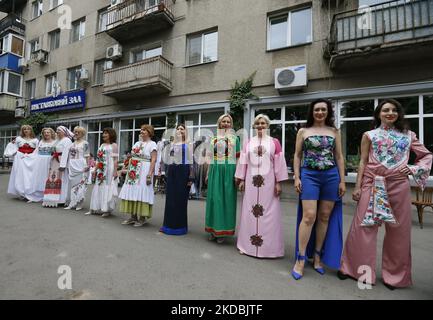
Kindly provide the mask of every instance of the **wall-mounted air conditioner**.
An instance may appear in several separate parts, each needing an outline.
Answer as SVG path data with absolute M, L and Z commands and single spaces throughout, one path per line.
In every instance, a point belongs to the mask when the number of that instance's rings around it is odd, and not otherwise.
M 31 53 L 31 61 L 37 63 L 41 64 L 45 64 L 48 63 L 48 52 L 44 50 L 38 50 Z
M 25 109 L 23 108 L 16 108 L 15 111 L 15 118 L 24 118 L 25 116 Z
M 304 65 L 291 66 L 283 68 L 279 68 L 275 69 L 275 88 L 279 90 L 286 90 L 299 89 L 305 87 L 307 84 L 307 67 L 304 63 Z
M 26 58 L 20 58 L 18 61 L 18 67 L 23 69 L 26 70 L 27 70 L 28 66 L 28 62 Z
M 122 56 L 122 46 L 118 44 L 115 44 L 115 45 L 108 47 L 106 51 L 106 58 L 112 60 L 116 60 L 121 58 Z
M 26 106 L 26 100 L 23 98 L 17 98 L 16 101 L 16 106 L 17 110 L 19 108 L 25 108 Z
M 82 82 L 86 82 L 89 81 L 89 71 L 87 69 L 83 68 L 82 68 L 78 70 L 77 69 L 75 75 L 78 81 Z

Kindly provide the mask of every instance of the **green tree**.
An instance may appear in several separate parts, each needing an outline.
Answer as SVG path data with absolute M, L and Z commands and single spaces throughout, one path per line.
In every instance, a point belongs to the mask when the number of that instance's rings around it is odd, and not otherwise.
M 256 74 L 255 70 L 248 78 L 241 81 L 240 84 L 237 80 L 232 87 L 230 95 L 230 114 L 232 117 L 234 122 L 233 125 L 234 129 L 237 130 L 243 127 L 243 120 L 245 105 L 246 100 L 251 99 L 259 99 L 256 95 L 252 93 L 253 83 L 254 78 Z

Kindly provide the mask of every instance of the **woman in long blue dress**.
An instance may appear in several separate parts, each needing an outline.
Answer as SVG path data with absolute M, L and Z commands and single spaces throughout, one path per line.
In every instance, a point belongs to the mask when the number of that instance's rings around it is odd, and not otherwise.
M 169 159 L 164 159 L 169 161 L 168 169 L 166 171 L 167 180 L 165 209 L 163 226 L 160 228 L 160 232 L 170 235 L 183 235 L 188 232 L 187 211 L 189 192 L 192 183 L 194 179 L 192 163 L 192 145 L 187 142 L 187 136 L 185 124 L 180 124 L 176 127 L 175 140 L 170 145 Z

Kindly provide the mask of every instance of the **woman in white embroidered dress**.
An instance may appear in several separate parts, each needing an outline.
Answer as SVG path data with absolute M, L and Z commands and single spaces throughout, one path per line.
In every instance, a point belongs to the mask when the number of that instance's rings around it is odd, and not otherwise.
M 102 213 L 102 217 L 108 217 L 115 208 L 116 204 L 116 199 L 118 195 L 117 180 L 118 152 L 118 147 L 116 143 L 117 137 L 116 131 L 112 128 L 104 128 L 102 135 L 103 143 L 99 148 L 96 155 L 96 159 L 95 170 L 92 179 L 94 186 L 92 193 L 90 205 L 90 211 L 85 214 Z
M 14 158 L 13 165 L 9 181 L 8 190 L 8 194 L 24 200 L 27 199 L 30 203 L 32 198 L 33 188 L 34 167 L 36 160 L 36 153 L 35 151 L 38 144 L 38 139 L 36 139 L 34 134 L 33 129 L 30 125 L 22 125 L 20 132 L 20 136 L 17 137 L 15 143 L 16 147 L 13 152 Z
M 63 161 L 61 161 L 60 167 L 67 166 L 70 181 L 69 190 L 69 197 L 70 201 L 67 207 L 63 208 L 66 210 L 74 209 L 78 211 L 82 209 L 82 205 L 84 201 L 87 190 L 87 182 L 89 170 L 89 165 L 88 163 L 90 155 L 88 142 L 84 140 L 87 131 L 82 127 L 78 126 L 74 128 L 74 143 L 70 145 L 68 152 L 67 164 Z
M 64 204 L 68 201 L 69 185 L 68 169 L 65 167 L 67 160 L 69 147 L 72 143 L 73 134 L 69 129 L 64 126 L 59 126 L 56 131 L 57 136 L 57 140 L 55 144 L 55 149 L 52 155 L 51 159 L 49 172 L 45 188 L 43 201 L 42 205 L 45 207 L 56 207 L 60 204 Z M 61 167 L 61 162 L 63 162 L 65 166 Z
M 37 153 L 36 158 L 34 169 L 33 186 L 32 185 L 33 190 L 32 195 L 28 199 L 34 202 L 42 202 L 44 195 L 45 188 L 50 166 L 51 157 L 55 149 L 55 145 L 56 139 L 54 130 L 51 128 L 43 128 L 41 132 L 42 140 L 38 144 L 36 152 Z
M 141 125 L 140 141 L 136 142 L 133 147 L 131 153 L 131 158 L 125 160 L 126 179 L 119 196 L 121 200 L 120 212 L 128 214 L 132 216 L 128 219 L 123 221 L 122 224 L 127 225 L 132 224 L 136 227 L 141 227 L 146 223 L 146 219 L 152 218 L 152 208 L 154 200 L 153 178 L 155 171 L 155 165 L 157 157 L 157 146 L 155 142 L 151 140 L 154 134 L 154 128 L 150 125 Z

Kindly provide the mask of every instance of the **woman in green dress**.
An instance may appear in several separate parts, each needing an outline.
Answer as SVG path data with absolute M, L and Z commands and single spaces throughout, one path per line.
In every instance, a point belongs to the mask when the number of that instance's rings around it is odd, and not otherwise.
M 240 149 L 240 142 L 232 129 L 233 123 L 232 117 L 228 114 L 224 114 L 217 120 L 217 135 L 211 139 L 211 151 L 213 155 L 211 161 L 206 180 L 208 186 L 206 206 L 206 222 L 205 229 L 209 236 L 209 240 L 215 240 L 220 244 L 224 242 L 225 237 L 235 235 L 237 191 L 234 176 L 236 169 L 236 161 L 239 157 Z

